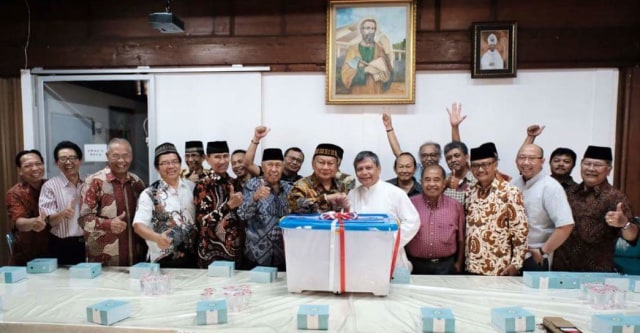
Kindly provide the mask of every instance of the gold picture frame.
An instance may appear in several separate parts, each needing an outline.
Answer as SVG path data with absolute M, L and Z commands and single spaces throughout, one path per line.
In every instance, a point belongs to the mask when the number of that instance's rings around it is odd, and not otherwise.
M 328 6 L 326 73 L 326 104 L 415 104 L 415 2 L 411 0 L 374 0 L 364 1 L 330 0 Z
M 493 78 L 516 77 L 517 73 L 517 22 L 475 22 L 473 25 L 473 38 L 472 57 L 473 61 L 471 78 Z

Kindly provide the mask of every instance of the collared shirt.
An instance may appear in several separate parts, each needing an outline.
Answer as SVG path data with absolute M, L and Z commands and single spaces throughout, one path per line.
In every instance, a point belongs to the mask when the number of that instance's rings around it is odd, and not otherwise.
M 326 190 L 319 181 L 315 173 L 310 176 L 302 178 L 295 183 L 288 196 L 289 209 L 293 213 L 321 213 L 329 211 L 339 211 L 343 208 L 332 204 L 325 200 L 326 195 L 337 193 L 343 193 L 347 194 L 349 190 L 348 184 L 337 178 L 333 178 L 330 189 Z
M 440 195 L 435 206 L 431 206 L 424 196 L 413 196 L 410 200 L 417 210 L 420 218 L 420 227 L 416 235 L 406 247 L 408 254 L 413 257 L 429 259 L 444 258 L 451 256 L 464 249 L 458 249 L 458 242 L 464 242 L 465 234 L 465 220 L 464 211 L 462 205 L 454 199 L 444 195 Z
M 466 194 L 467 190 L 474 185 L 477 181 L 470 170 L 468 170 L 464 177 L 458 185 L 457 189 L 447 188 L 445 189 L 444 194 L 454 199 L 464 206 L 465 202 Z M 450 173 L 449 177 L 452 175 Z
M 281 180 L 284 181 L 293 186 L 294 183 L 298 180 L 302 178 L 302 176 L 298 174 L 296 174 L 292 176 L 288 176 L 283 173 L 282 172 Z M 260 175 L 262 175 L 262 168 L 260 168 L 261 172 Z
M 521 190 L 529 226 L 528 241 L 528 246 L 534 248 L 539 248 L 545 243 L 556 228 L 574 224 L 572 212 L 567 199 L 565 191 L 557 181 L 541 171 L 529 180 L 525 182 L 521 175 L 512 184 Z
M 422 192 L 422 188 L 420 184 L 416 179 L 417 178 L 412 178 L 413 180 L 413 185 L 410 190 L 406 192 L 407 196 L 411 197 L 417 194 L 421 194 Z M 400 188 L 398 184 L 398 177 L 387 180 L 387 182 L 395 186 Z M 401 188 L 403 192 L 405 190 Z
M 614 188 L 606 181 L 594 187 L 589 188 L 582 183 L 567 189 L 567 197 L 573 213 L 575 225 L 568 239 L 555 252 L 553 264 L 553 270 L 599 272 L 610 272 L 615 270 L 613 259 L 617 240 L 621 235 L 621 229 L 609 226 L 605 221 L 605 214 L 609 211 L 615 211 L 619 202 L 623 203 L 625 216 L 630 220 L 633 215 L 629 199 L 620 191 Z M 626 242 L 633 244 L 638 240 Z
M 83 236 L 83 230 L 78 223 L 79 214 L 81 199 L 81 191 L 84 180 L 79 179 L 77 186 L 73 184 L 62 174 L 50 179 L 43 185 L 39 199 L 39 207 L 47 216 L 58 213 L 66 209 L 70 204 L 74 203 L 74 214 L 72 218 L 68 219 L 64 219 L 58 224 L 52 227 L 50 232 L 60 238 L 74 237 Z
M 10 265 L 25 266 L 28 261 L 37 258 L 48 257 L 49 226 L 39 232 L 33 230 L 24 232 L 17 229 L 16 222 L 18 218 L 30 218 L 39 216 L 38 198 L 40 194 L 40 190 L 33 187 L 24 181 L 20 181 L 8 190 L 5 200 L 8 214 L 9 230 L 13 235 L 14 239 L 13 249 L 13 253 L 10 259 Z M 40 186 L 46 181 L 42 180 Z
M 238 210 L 238 216 L 246 222 L 246 240 L 244 253 L 249 260 L 259 265 L 285 268 L 284 244 L 282 230 L 279 226 L 279 222 L 282 217 L 288 214 L 289 209 L 287 200 L 287 196 L 291 189 L 292 185 L 283 180 L 279 180 L 280 188 L 278 193 L 274 193 L 273 188 L 269 195 L 265 198 L 255 201 L 253 199 L 254 194 L 260 187 L 262 183 L 263 177 L 257 177 L 249 180 L 245 185 L 243 191 L 243 201 Z
M 573 180 L 572 176 L 568 175 L 568 176 L 557 178 L 555 178 L 561 185 L 565 191 L 574 186 L 578 184 Z
M 522 195 L 518 188 L 502 180 L 495 178 L 487 189 L 483 189 L 479 183 L 469 189 L 465 207 L 466 223 L 465 265 L 468 272 L 476 274 L 489 275 L 499 275 L 511 264 L 517 269 L 521 269 L 527 246 L 528 224 L 522 199 Z
M 112 174 L 108 166 L 88 177 L 82 190 L 82 203 L 78 221 L 85 233 L 86 249 L 89 262 L 100 262 L 104 265 L 111 265 L 128 266 L 144 260 L 147 251 L 147 247 L 143 239 L 133 232 L 131 225 L 139 195 L 145 188 L 144 182 L 136 175 L 128 172 L 125 182 L 121 181 Z M 111 233 L 111 221 L 123 213 L 125 213 L 124 221 L 128 223 L 128 229 L 118 234 Z
M 415 235 L 418 231 L 420 224 L 418 213 L 404 191 L 395 186 L 383 181 L 379 181 L 368 188 L 361 185 L 349 192 L 348 197 L 351 207 L 351 211 L 359 213 L 379 213 L 386 214 L 400 222 L 400 244 L 396 267 L 404 267 L 411 271 L 412 267 L 405 253 L 404 248 Z
M 198 230 L 197 248 L 198 264 L 203 269 L 215 260 L 228 260 L 236 262 L 236 267 L 241 267 L 243 248 L 245 240 L 245 223 L 237 215 L 237 208 L 231 209 L 227 205 L 233 186 L 234 179 L 227 174 L 219 175 L 209 169 L 204 178 L 196 184 L 194 191 L 194 202 L 196 209 L 196 223 Z
M 150 228 L 157 233 L 163 233 L 170 229 L 167 237 L 172 239 L 171 245 L 165 250 L 161 250 L 156 242 L 150 240 L 146 240 L 148 248 L 148 256 L 153 263 L 170 255 L 175 259 L 179 257 L 179 252 L 186 251 L 188 255 L 195 255 L 196 230 L 195 225 L 195 207 L 193 201 L 193 193 L 194 183 L 187 179 L 180 179 L 176 190 L 163 180 L 159 179 L 143 191 L 138 200 L 138 204 L 133 224 L 143 224 Z

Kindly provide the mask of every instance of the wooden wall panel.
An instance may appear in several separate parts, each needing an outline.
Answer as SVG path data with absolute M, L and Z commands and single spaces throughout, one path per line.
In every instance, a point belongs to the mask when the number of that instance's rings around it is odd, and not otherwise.
M 234 2 L 234 14 L 243 13 L 234 17 L 234 31 L 236 36 L 251 36 L 262 35 L 267 36 L 280 35 L 283 30 L 282 5 L 280 1 L 246 0 Z
M 623 69 L 620 73 L 619 100 L 619 105 L 618 119 L 616 131 L 618 135 L 616 151 L 616 160 L 614 172 L 616 176 L 615 186 L 619 188 L 629 197 L 635 216 L 640 216 L 640 171 L 640 154 L 637 153 L 640 146 L 640 108 L 640 68 L 636 68 Z
M 440 1 L 436 0 L 427 0 L 423 1 L 419 1 L 416 5 L 416 31 L 433 31 L 437 30 L 436 15 L 439 19 L 439 5 Z
M 442 1 L 441 8 L 441 19 L 440 30 L 468 30 L 473 22 L 482 21 L 493 21 L 493 14 L 491 4 L 491 0 L 479 0 L 472 3 L 466 0 L 457 0 L 451 1 Z
M 293 0 L 289 0 L 285 3 L 284 10 L 285 34 L 290 35 L 321 34 L 326 34 L 327 17 L 326 15 L 327 5 L 327 0 L 307 0 L 303 1 Z

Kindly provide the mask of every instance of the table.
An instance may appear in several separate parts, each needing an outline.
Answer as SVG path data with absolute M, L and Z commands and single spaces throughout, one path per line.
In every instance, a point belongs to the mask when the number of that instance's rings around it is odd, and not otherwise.
M 90 280 L 69 278 L 69 268 L 60 268 L 54 272 L 45 274 L 29 274 L 27 279 L 15 284 L 0 284 L 0 293 L 4 300 L 4 309 L 0 314 L 0 332 L 136 332 L 152 330 L 158 332 L 296 332 L 296 312 L 300 304 L 328 304 L 330 308 L 329 332 L 421 332 L 420 308 L 426 306 L 451 308 L 456 315 L 456 332 L 495 332 L 491 325 L 490 308 L 506 306 L 522 306 L 536 315 L 536 323 L 541 323 L 544 316 L 560 316 L 572 322 L 586 333 L 590 332 L 591 314 L 620 312 L 629 313 L 640 313 L 640 294 L 628 293 L 626 309 L 620 310 L 595 310 L 579 298 L 580 290 L 539 290 L 526 287 L 520 277 L 448 276 L 411 276 L 412 284 L 392 285 L 388 296 L 382 297 L 364 293 L 337 295 L 326 292 L 304 292 L 300 294 L 288 293 L 285 274 L 280 274 L 276 282 L 269 284 L 251 283 L 247 271 L 239 271 L 231 278 L 208 277 L 205 269 L 162 269 L 163 273 L 172 274 L 172 293 L 159 296 L 143 296 L 140 290 L 139 280 L 129 278 L 128 267 L 104 267 L 102 275 Z M 196 304 L 205 288 L 218 288 L 246 283 L 251 286 L 253 295 L 248 309 L 229 314 L 229 324 L 201 326 L 195 324 Z M 111 298 L 131 301 L 133 310 L 131 317 L 110 327 L 104 327 L 86 321 L 86 306 Z

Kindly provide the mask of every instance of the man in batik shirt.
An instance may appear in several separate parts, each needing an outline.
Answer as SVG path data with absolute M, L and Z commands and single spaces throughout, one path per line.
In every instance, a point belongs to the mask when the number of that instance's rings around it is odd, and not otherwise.
M 162 267 L 185 268 L 196 268 L 195 243 L 196 239 L 195 216 L 195 207 L 193 203 L 193 194 L 194 182 L 180 177 L 180 167 L 182 160 L 175 146 L 171 143 L 164 143 L 155 148 L 154 166 L 161 178 L 149 186 L 140 196 L 133 224 L 135 232 L 146 240 L 149 249 L 148 256 L 151 262 L 158 262 Z
M 143 239 L 134 233 L 131 223 L 134 216 L 138 197 L 145 188 L 144 182 L 136 175 L 129 171 L 133 157 L 131 145 L 127 140 L 120 138 L 113 138 L 108 145 L 107 154 L 108 165 L 102 170 L 86 178 L 85 185 L 82 190 L 82 203 L 78 222 L 84 230 L 88 262 L 100 262 L 106 265 L 128 266 L 145 260 L 147 247 Z
M 195 183 L 196 182 L 204 177 L 204 171 L 203 162 L 205 158 L 203 143 L 200 141 L 187 141 L 185 144 L 185 161 L 187 165 L 187 168 L 182 170 L 180 174 L 182 178 L 188 179 Z
M 194 202 L 196 209 L 196 222 L 198 230 L 197 249 L 199 267 L 204 268 L 215 260 L 227 260 L 236 262 L 236 267 L 242 267 L 243 249 L 245 237 L 245 223 L 237 216 L 237 209 L 243 201 L 242 192 L 236 192 L 233 185 L 234 180 L 227 172 L 229 165 L 229 149 L 226 141 L 215 141 L 207 143 L 207 162 L 212 168 L 205 172 L 205 177 L 197 183 L 194 192 Z
M 566 190 L 567 196 L 574 218 L 575 226 L 567 240 L 556 250 L 552 266 L 554 270 L 593 272 L 611 272 L 615 270 L 613 257 L 618 238 L 622 238 L 628 243 L 634 246 L 638 238 L 638 226 L 634 221 L 630 202 L 624 193 L 614 188 L 608 183 L 607 178 L 612 169 L 612 153 L 609 147 L 589 146 L 586 151 L 580 165 L 583 182 Z
M 317 146 L 312 159 L 312 164 L 314 172 L 311 176 L 305 177 L 297 181 L 288 196 L 289 207 L 292 213 L 321 213 L 329 211 L 340 211 L 344 208 L 349 208 L 347 196 L 348 191 L 353 187 L 351 179 L 343 177 L 338 178 L 336 175 L 344 151 L 338 145 L 324 143 Z
M 12 254 L 9 260 L 9 265 L 25 266 L 29 260 L 48 256 L 48 246 L 50 235 L 48 226 L 45 221 L 46 214 L 39 212 L 38 203 L 41 188 L 45 181 L 44 177 L 44 165 L 41 153 L 36 150 L 23 150 L 16 155 L 15 162 L 20 182 L 9 189 L 6 195 L 6 204 L 8 217 L 10 237 L 13 239 Z
M 471 149 L 471 169 L 478 182 L 469 189 L 465 207 L 466 222 L 465 261 L 466 271 L 473 274 L 484 275 L 517 275 L 522 267 L 527 246 L 528 224 L 521 193 L 519 189 L 496 176 L 497 172 L 498 155 L 494 143 L 486 143 L 477 148 Z
M 276 148 L 264 149 L 262 156 L 262 165 L 263 175 L 251 179 L 245 184 L 243 192 L 243 201 L 237 213 L 247 223 L 247 237 L 245 247 L 246 269 L 251 269 L 257 265 L 276 267 L 281 271 L 285 271 L 285 264 L 284 245 L 282 231 L 278 224 L 280 219 L 287 214 L 289 209 L 287 201 L 287 196 L 292 187 L 289 183 L 281 179 L 284 163 L 284 157 L 281 150 Z

